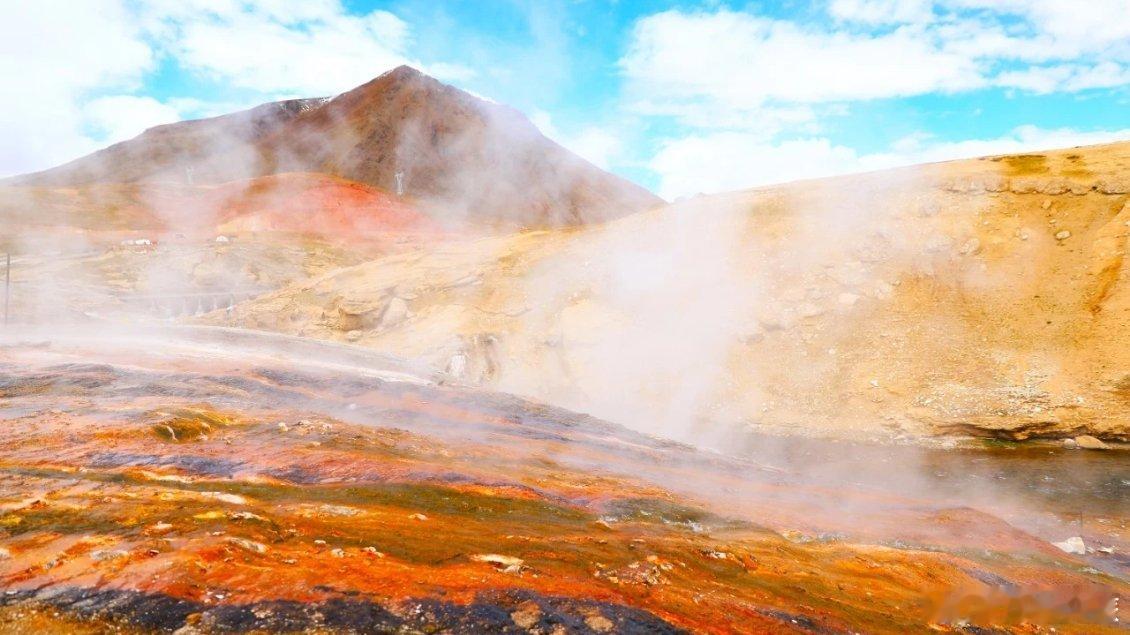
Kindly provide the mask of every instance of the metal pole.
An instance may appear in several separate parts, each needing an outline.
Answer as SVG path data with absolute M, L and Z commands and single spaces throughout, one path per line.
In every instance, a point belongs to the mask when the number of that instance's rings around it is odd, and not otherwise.
M 5 285 L 4 316 L 4 323 L 7 327 L 9 320 L 9 308 L 10 286 L 10 280 L 11 258 L 10 253 L 6 253 L 6 260 Z

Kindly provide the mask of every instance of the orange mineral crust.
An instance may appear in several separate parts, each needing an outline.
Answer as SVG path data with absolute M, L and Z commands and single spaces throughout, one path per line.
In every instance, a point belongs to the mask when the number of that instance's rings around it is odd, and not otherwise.
M 1126 507 L 1031 493 L 995 505 L 957 504 L 940 488 L 906 489 L 808 474 L 749 458 L 711 454 L 633 432 L 603 421 L 496 393 L 437 384 L 429 377 L 325 347 L 319 354 L 250 353 L 211 328 L 93 342 L 71 337 L 7 339 L 0 352 L 0 632 L 300 631 L 593 632 L 959 632 L 989 626 L 1004 632 L 1118 632 L 1118 599 L 1126 595 Z M 1075 555 L 1050 544 L 1069 527 L 1097 549 Z M 243 343 L 261 352 L 278 343 L 273 336 L 243 336 Z M 943 471 L 945 456 L 917 457 L 916 466 Z M 1025 464 L 1010 456 L 1009 472 L 1022 482 Z M 1113 462 L 1102 467 L 1120 479 L 1126 466 Z M 1005 461 L 982 449 L 984 461 Z

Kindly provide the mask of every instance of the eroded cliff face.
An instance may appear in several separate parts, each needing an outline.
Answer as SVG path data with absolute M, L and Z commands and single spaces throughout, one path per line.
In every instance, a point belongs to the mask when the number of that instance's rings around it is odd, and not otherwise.
M 1015 439 L 1091 434 L 1110 441 L 1130 440 L 1130 284 L 1125 256 L 1130 225 L 1130 144 L 1122 144 L 939 164 L 698 198 L 596 227 L 538 232 L 431 246 L 333 272 L 206 319 L 215 322 L 344 340 L 428 362 L 457 381 L 485 384 L 604 416 L 644 430 L 700 439 L 731 424 L 777 431 L 893 437 L 955 433 Z M 341 307 L 373 318 L 359 321 L 342 320 Z

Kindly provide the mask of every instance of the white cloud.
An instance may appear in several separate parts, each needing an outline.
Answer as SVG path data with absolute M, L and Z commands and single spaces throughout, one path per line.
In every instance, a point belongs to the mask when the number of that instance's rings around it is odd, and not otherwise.
M 794 139 L 772 143 L 755 134 L 740 132 L 721 132 L 683 137 L 666 142 L 648 166 L 661 176 L 659 195 L 671 199 L 701 192 L 710 193 L 748 188 L 762 185 L 930 162 L 1094 144 L 1130 139 L 1130 129 L 1082 132 L 1072 129 L 1043 129 L 1032 126 L 1022 126 L 999 138 L 953 142 L 939 142 L 924 134 L 912 135 L 898 141 L 882 152 L 860 154 L 851 148 L 833 143 L 825 138 Z
M 0 97 L 6 105 L 0 112 L 0 137 L 6 141 L 0 153 L 0 176 L 47 168 L 135 134 L 148 126 L 186 116 L 214 115 L 282 97 L 328 95 L 348 90 L 400 64 L 410 63 L 442 79 L 468 79 L 474 71 L 459 64 L 422 65 L 407 53 L 412 41 L 407 23 L 391 13 L 378 10 L 360 16 L 349 13 L 340 0 L 94 0 L 80 2 L 42 0 L 9 4 L 0 25 Z M 208 102 L 189 98 L 169 99 L 164 103 L 134 94 L 162 57 L 231 91 Z
M 896 166 L 1004 154 L 1010 154 L 1130 140 L 1130 128 L 1111 130 L 1081 131 L 1070 128 L 1048 129 L 1027 125 L 1018 127 L 1005 135 L 990 139 L 945 142 L 933 141 L 927 136 L 910 137 L 894 144 L 889 152 L 860 156 L 859 161 L 862 169 L 877 169 Z
M 974 9 L 996 18 L 1005 15 L 1019 17 L 1027 23 L 1033 39 L 1048 50 L 1049 54 L 1061 58 L 1105 51 L 1126 61 L 1130 48 L 1130 0 L 1089 0 L 1082 2 L 1075 0 L 939 0 L 938 5 L 951 10 Z
M 646 95 L 654 102 L 664 98 L 677 105 L 690 101 L 714 102 L 730 110 L 754 109 L 772 101 L 804 103 L 914 95 L 937 91 L 954 91 L 980 87 L 984 82 L 977 61 L 939 47 L 917 27 L 903 27 L 878 36 L 807 30 L 791 22 L 758 17 L 750 14 L 725 10 L 709 14 L 693 14 L 671 11 L 647 17 L 636 25 L 627 55 L 620 62 L 633 92 Z
M 548 138 L 599 167 L 607 170 L 623 155 L 624 149 L 622 139 L 610 130 L 597 126 L 585 127 L 575 134 L 565 134 L 555 125 L 550 114 L 542 110 L 535 110 L 530 116 L 531 122 Z
M 178 121 L 181 117 L 177 109 L 150 97 L 141 97 L 130 95 L 115 95 L 95 99 L 86 105 L 83 113 L 88 126 L 96 132 L 96 136 L 102 143 L 113 143 L 131 138 L 153 126 Z
M 669 114 L 694 127 L 748 129 L 756 125 L 705 124 L 691 113 L 709 113 L 724 122 L 756 122 L 762 112 L 816 104 L 958 92 L 996 86 L 1036 92 L 1074 91 L 1130 84 L 1130 0 L 1101 0 L 1083 10 L 1075 3 L 1056 0 L 939 0 L 933 3 L 904 0 L 838 0 L 828 5 L 832 16 L 849 23 L 836 27 L 812 26 L 726 9 L 709 12 L 670 10 L 638 20 L 620 65 L 626 79 L 628 106 L 644 114 Z M 885 28 L 856 28 L 861 24 L 872 27 L 883 22 Z
M 634 114 L 672 116 L 684 131 L 665 141 L 648 165 L 660 176 L 659 195 L 669 198 L 701 191 L 714 191 L 954 157 L 1073 143 L 1080 133 L 1021 128 L 997 139 L 949 143 L 905 139 L 880 154 L 862 154 L 830 139 L 824 121 L 859 101 L 957 93 L 990 88 L 1037 94 L 1128 87 L 1130 76 L 1130 0 L 1097 0 L 1084 6 L 1072 0 L 831 0 L 826 6 L 831 21 L 799 23 L 726 8 L 708 11 L 670 10 L 645 17 L 635 24 L 626 53 L 619 63 L 626 81 L 625 106 Z
M 1038 94 L 1047 94 L 1061 90 L 1076 91 L 1094 88 L 1112 88 L 1130 84 L 1130 66 L 1124 66 L 1109 61 L 1093 65 L 1064 64 L 1045 66 L 1034 66 L 1021 71 L 1013 71 L 1001 73 L 996 80 L 999 86 L 1011 88 L 1017 88 Z
M 12 3 L 5 10 L 0 26 L 0 97 L 5 106 L 0 111 L 0 138 L 5 139 L 0 155 L 0 176 L 51 166 L 95 149 L 100 141 L 87 134 L 82 103 L 92 91 L 109 89 L 132 90 L 155 64 L 155 56 L 129 18 L 125 6 L 116 0 L 69 2 L 58 0 Z
M 597 127 L 589 127 L 584 129 L 570 141 L 568 147 L 577 154 L 603 169 L 608 169 L 623 151 L 623 145 L 621 139 L 615 134 L 608 130 Z
M 797 139 L 776 143 L 768 142 L 756 133 L 736 132 L 718 132 L 705 135 L 688 136 L 666 142 L 648 166 L 660 176 L 659 196 L 669 200 L 698 193 L 713 193 L 851 171 L 857 160 L 855 152 L 847 147 L 835 145 L 825 138 Z
M 392 13 L 378 9 L 363 15 L 352 14 L 337 0 L 248 0 L 237 2 L 220 0 L 158 1 L 144 6 L 139 18 L 161 47 L 174 56 L 181 67 L 232 87 L 250 89 L 266 93 L 311 96 L 336 94 L 354 87 L 399 64 L 412 64 L 442 79 L 466 79 L 474 74 L 470 68 L 450 63 L 428 66 L 411 58 L 407 51 L 411 40 L 408 24 Z
M 883 24 L 921 22 L 929 19 L 932 14 L 932 3 L 928 0 L 833 0 L 829 6 L 829 13 L 838 20 L 876 25 Z

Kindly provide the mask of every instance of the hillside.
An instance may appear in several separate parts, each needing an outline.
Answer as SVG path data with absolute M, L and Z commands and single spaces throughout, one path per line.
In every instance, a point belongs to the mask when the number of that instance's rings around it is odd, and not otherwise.
M 154 238 L 172 232 L 210 238 L 217 233 L 238 233 L 256 231 L 289 232 L 343 238 L 391 233 L 439 231 L 438 225 L 414 206 L 413 201 L 368 185 L 317 173 L 285 173 L 212 185 L 141 184 L 103 183 L 69 187 L 12 186 L 1 189 L 0 209 L 4 214 L 5 225 L 26 232 L 62 227 L 91 232 L 138 232 Z
M 245 112 L 155 127 L 132 139 L 47 171 L 6 180 L 4 184 L 53 188 L 112 183 L 139 183 L 189 186 L 213 185 L 280 173 L 309 172 L 336 176 L 396 193 L 399 186 L 435 219 L 449 226 L 492 227 L 535 227 L 577 224 L 611 219 L 660 204 L 661 200 L 638 186 L 599 169 L 544 137 L 521 113 L 441 83 L 409 67 L 400 67 L 333 99 L 304 99 L 265 104 Z
M 1130 142 L 1111 145 L 937 164 L 701 197 L 599 226 L 534 232 L 425 247 L 332 272 L 205 318 L 209 322 L 343 340 L 430 363 L 456 381 L 490 386 L 592 413 L 650 431 L 706 442 L 727 423 L 766 431 L 901 439 L 942 433 L 1014 439 L 1071 437 L 1085 433 L 1109 440 L 1130 440 L 1130 274 L 1125 259 L 1130 221 Z

